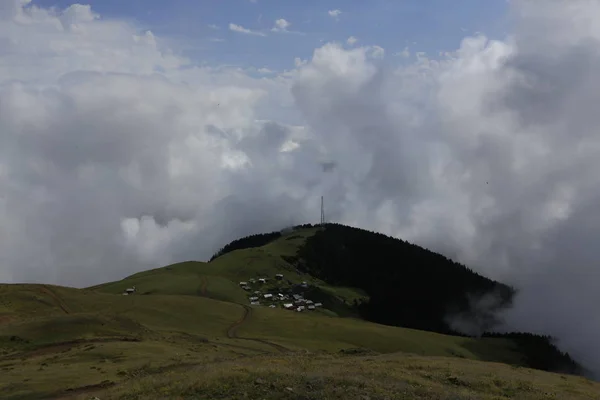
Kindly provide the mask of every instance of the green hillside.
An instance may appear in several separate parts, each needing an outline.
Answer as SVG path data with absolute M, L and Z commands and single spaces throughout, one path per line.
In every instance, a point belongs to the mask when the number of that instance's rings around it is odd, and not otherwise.
M 366 289 L 353 287 L 345 281 L 334 282 L 325 274 L 308 275 L 307 259 L 301 258 L 308 242 L 324 232 L 323 228 L 305 227 L 288 233 L 241 239 L 224 248 L 209 262 L 185 262 L 138 273 L 121 280 L 83 289 L 77 289 L 46 285 L 0 285 L 0 399 L 67 398 L 133 399 L 194 398 L 299 398 L 435 398 L 439 399 L 504 398 L 542 399 L 541 393 L 552 393 L 556 398 L 591 399 L 600 391 L 600 386 L 582 378 L 526 369 L 532 366 L 544 369 L 548 360 L 556 360 L 554 347 L 540 347 L 549 358 L 531 358 L 521 336 L 472 338 L 367 322 L 358 305 L 368 303 L 372 298 Z M 295 292 L 322 304 L 313 310 L 292 311 L 282 308 Z M 249 298 L 255 293 L 286 293 L 287 300 L 261 300 L 260 306 L 250 306 Z M 122 292 L 134 286 L 136 292 L 125 297 Z M 283 274 L 283 280 L 275 279 L 275 274 Z M 248 291 L 239 282 L 248 282 Z

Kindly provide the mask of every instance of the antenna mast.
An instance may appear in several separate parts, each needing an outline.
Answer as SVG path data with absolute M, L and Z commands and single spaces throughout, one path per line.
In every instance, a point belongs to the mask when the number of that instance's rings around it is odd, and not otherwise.
M 322 195 L 321 197 L 321 219 L 320 224 L 323 225 L 325 224 L 324 204 L 324 200 Z

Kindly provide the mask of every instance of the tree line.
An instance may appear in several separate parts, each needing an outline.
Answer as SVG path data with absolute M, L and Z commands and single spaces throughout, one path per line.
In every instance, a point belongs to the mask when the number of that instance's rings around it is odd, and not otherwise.
M 568 352 L 561 352 L 553 343 L 555 339 L 553 337 L 545 335 L 540 335 L 524 332 L 497 333 L 493 332 L 486 332 L 481 336 L 486 337 L 511 339 L 517 346 L 519 352 L 524 355 L 526 365 L 538 369 L 554 372 L 560 372 L 568 374 L 576 374 L 580 375 L 585 373 L 582 367 L 576 362 L 571 357 Z

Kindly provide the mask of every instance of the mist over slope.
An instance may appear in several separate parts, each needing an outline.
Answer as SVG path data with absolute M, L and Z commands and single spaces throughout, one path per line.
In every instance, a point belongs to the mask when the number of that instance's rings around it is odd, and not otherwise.
M 0 281 L 34 281 L 82 286 L 121 277 L 136 271 L 184 259 L 207 259 L 222 244 L 249 233 L 266 232 L 315 218 L 322 193 L 326 197 L 328 219 L 397 236 L 439 252 L 519 289 L 513 308 L 503 316 L 510 329 L 539 332 L 559 337 L 561 347 L 598 372 L 600 368 L 600 316 L 595 310 L 600 301 L 597 238 L 600 232 L 599 122 L 600 68 L 600 2 L 592 0 L 510 1 L 512 30 L 505 38 L 469 37 L 443 55 L 396 65 L 376 47 L 346 48 L 338 43 L 326 43 L 294 69 L 270 78 L 255 78 L 242 68 L 197 66 L 178 54 L 176 40 L 158 37 L 129 21 L 101 18 L 87 5 L 74 5 L 64 10 L 43 9 L 20 0 L 0 0 L 1 64 L 0 73 Z

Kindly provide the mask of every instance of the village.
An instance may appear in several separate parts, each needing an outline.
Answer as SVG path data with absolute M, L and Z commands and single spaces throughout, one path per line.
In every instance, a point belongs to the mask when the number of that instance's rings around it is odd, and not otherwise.
M 307 282 L 296 284 L 288 280 L 287 287 L 284 286 L 286 283 L 282 274 L 275 274 L 275 285 L 269 285 L 269 278 L 265 278 L 251 279 L 246 282 L 238 282 L 241 288 L 249 292 L 248 299 L 251 306 L 259 306 L 264 305 L 273 308 L 281 307 L 285 309 L 298 312 L 309 311 L 313 311 L 323 306 L 323 304 L 306 298 L 304 292 L 310 288 Z M 137 292 L 136 286 L 124 290 L 122 295 L 131 295 Z
M 281 274 L 276 274 L 275 279 L 276 285 L 269 287 L 269 278 L 263 278 L 253 279 L 239 283 L 240 287 L 246 291 L 251 292 L 248 299 L 253 306 L 267 305 L 271 308 L 276 308 L 280 306 L 285 309 L 298 312 L 311 311 L 323 306 L 322 303 L 313 301 L 305 298 L 303 291 L 310 288 L 306 281 L 299 284 L 295 284 L 288 280 L 288 287 L 283 287 L 285 277 Z M 256 291 L 257 287 L 261 289 Z

